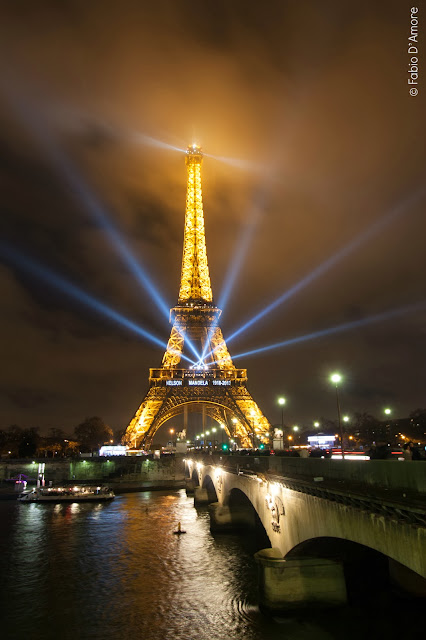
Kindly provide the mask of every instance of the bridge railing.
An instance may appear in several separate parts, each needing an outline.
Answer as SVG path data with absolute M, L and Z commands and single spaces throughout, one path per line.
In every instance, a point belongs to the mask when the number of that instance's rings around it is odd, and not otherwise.
M 222 455 L 213 453 L 213 455 L 197 454 L 190 456 L 207 464 L 220 465 L 232 472 L 239 473 L 246 471 L 309 481 L 329 483 L 343 489 L 351 487 L 358 488 L 380 489 L 384 492 L 397 493 L 402 497 L 406 494 L 425 500 L 426 488 L 426 462 L 420 461 L 374 460 L 342 460 L 307 458 L 297 458 L 272 456 Z

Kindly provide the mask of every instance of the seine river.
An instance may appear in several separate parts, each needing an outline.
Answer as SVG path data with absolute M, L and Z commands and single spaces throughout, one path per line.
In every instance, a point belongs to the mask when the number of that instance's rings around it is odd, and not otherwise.
M 265 618 L 257 608 L 256 566 L 252 557 L 255 551 L 253 536 L 221 535 L 211 536 L 207 509 L 196 510 L 184 491 L 135 493 L 118 496 L 108 504 L 35 505 L 6 501 L 0 502 L 0 587 L 1 601 L 0 636 L 5 640 L 99 640 L 107 638 L 113 640 L 315 640 L 347 638 L 409 638 L 413 625 L 404 622 L 404 606 L 390 614 L 367 607 L 347 607 L 334 614 L 311 615 L 309 611 L 296 617 L 274 620 Z M 187 534 L 180 536 L 172 535 L 179 522 Z

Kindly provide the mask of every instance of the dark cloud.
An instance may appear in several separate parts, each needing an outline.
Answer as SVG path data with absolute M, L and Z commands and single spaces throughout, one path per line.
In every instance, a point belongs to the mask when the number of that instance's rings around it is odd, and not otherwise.
M 204 160 L 203 188 L 208 256 L 215 298 L 219 297 L 244 236 L 251 230 L 251 239 L 222 319 L 226 336 L 389 214 L 398 203 L 407 207 L 397 216 L 229 345 L 235 354 L 425 300 L 424 193 L 410 203 L 425 179 L 425 106 L 422 85 L 416 99 L 407 95 L 409 6 L 395 2 L 344 2 L 231 2 L 200 3 L 164 0 L 150 6 L 133 0 L 93 2 L 24 2 L 7 4 L 0 28 L 0 89 L 5 98 L 0 108 L 1 231 L 4 241 L 167 341 L 169 328 L 152 299 L 138 283 L 90 209 L 91 198 L 144 266 L 170 307 L 176 302 L 179 284 L 185 200 L 185 169 L 182 154 L 163 145 L 181 149 L 195 138 L 211 156 Z M 115 428 L 126 423 L 145 393 L 149 367 L 161 363 L 161 349 L 150 346 L 7 260 L 1 272 L 3 356 L 2 387 L 6 391 L 0 422 L 72 427 L 88 415 L 100 415 Z M 424 365 L 419 355 L 425 346 L 425 311 L 420 309 L 382 322 L 236 361 L 248 368 L 250 389 L 271 421 L 279 419 L 275 396 L 285 393 L 292 419 L 309 421 L 320 414 L 333 416 L 334 406 L 326 376 L 333 368 L 343 370 L 346 380 L 342 400 L 346 410 L 379 413 L 386 399 L 401 416 L 424 402 Z

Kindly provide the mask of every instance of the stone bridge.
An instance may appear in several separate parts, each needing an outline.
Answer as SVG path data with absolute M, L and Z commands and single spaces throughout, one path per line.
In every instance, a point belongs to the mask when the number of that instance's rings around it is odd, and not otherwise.
M 393 582 L 417 595 L 426 597 L 426 464 L 422 462 L 305 459 L 300 458 L 200 455 L 185 458 L 188 491 L 194 490 L 194 504 L 209 503 L 212 533 L 257 525 L 262 527 L 271 546 L 256 553 L 260 579 L 260 605 L 263 610 L 277 612 L 307 604 L 336 605 L 346 601 L 348 567 L 358 563 L 368 578 L 369 571 L 373 574 L 379 565 L 385 568 Z

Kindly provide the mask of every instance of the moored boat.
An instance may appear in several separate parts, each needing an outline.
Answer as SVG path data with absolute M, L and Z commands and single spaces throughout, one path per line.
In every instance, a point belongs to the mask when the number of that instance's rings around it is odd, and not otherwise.
M 38 502 L 52 502 L 56 503 L 61 502 L 75 502 L 104 501 L 111 500 L 116 496 L 111 489 L 104 486 L 73 486 L 49 487 L 38 487 L 29 492 L 24 492 L 18 497 L 18 501 L 27 503 Z

